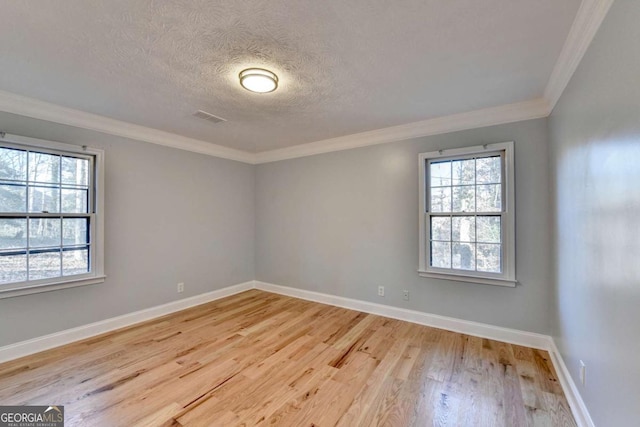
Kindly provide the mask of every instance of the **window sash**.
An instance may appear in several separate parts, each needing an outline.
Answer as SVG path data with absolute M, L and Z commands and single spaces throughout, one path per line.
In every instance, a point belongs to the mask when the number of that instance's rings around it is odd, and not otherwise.
M 429 230 L 426 238 L 428 247 L 427 254 L 427 263 L 430 269 L 446 272 L 452 271 L 470 274 L 476 274 L 487 275 L 487 277 L 491 277 L 495 275 L 504 273 L 505 242 L 506 214 L 503 212 L 479 213 L 456 212 L 454 213 L 433 213 L 425 212 L 425 230 Z M 466 243 L 476 246 L 474 269 L 444 268 L 438 267 L 433 265 L 433 257 L 431 247 L 432 242 L 450 243 L 452 245 L 456 243 Z M 443 240 L 433 239 L 431 232 L 431 218 L 436 217 L 451 218 L 456 217 L 472 217 L 476 218 L 475 241 L 465 241 L 453 240 L 453 225 L 450 229 L 450 236 L 449 240 Z M 478 258 L 477 249 L 477 244 L 492 245 L 500 245 L 500 272 L 485 272 L 478 269 L 477 262 Z M 500 243 L 479 241 L 477 237 L 477 217 L 500 217 Z M 450 265 L 453 266 L 453 249 L 451 253 Z
M 38 212 L 29 212 L 29 199 L 30 187 L 45 187 L 59 189 L 58 204 L 60 212 L 53 214 L 72 214 L 69 212 L 62 212 L 62 190 L 88 190 L 87 205 L 87 213 L 95 213 L 95 156 L 93 155 L 61 150 L 56 150 L 47 148 L 33 147 L 15 143 L 0 141 L 0 148 L 7 148 L 26 152 L 26 167 L 27 175 L 25 180 L 0 179 L 0 183 L 7 185 L 22 186 L 26 187 L 26 201 L 25 212 L 14 212 L 0 213 L 0 215 L 8 214 L 17 215 L 22 215 L 26 213 L 30 213 L 34 214 Z M 63 183 L 61 178 L 59 183 L 55 183 L 32 180 L 29 179 L 29 153 L 37 153 L 48 154 L 63 157 L 69 157 L 88 160 L 88 181 L 87 186 L 83 186 Z
M 434 213 L 431 204 L 431 189 L 436 188 L 474 187 L 474 197 L 476 201 L 476 210 L 464 212 L 467 213 L 485 213 L 487 214 L 506 211 L 506 191 L 505 172 L 506 168 L 505 161 L 505 151 L 496 151 L 484 153 L 476 153 L 465 155 L 444 157 L 440 158 L 430 158 L 426 159 L 425 170 L 425 176 L 426 204 L 425 208 L 426 212 Z M 431 186 L 431 175 L 430 171 L 432 163 L 453 162 L 451 161 L 478 159 L 493 157 L 498 155 L 501 160 L 501 182 L 492 183 L 484 183 L 478 184 L 475 180 L 475 176 L 476 170 L 474 170 L 474 184 L 454 185 L 442 186 Z M 501 198 L 502 202 L 501 211 L 477 211 L 477 185 L 501 185 Z M 462 213 L 462 211 L 451 211 L 447 212 L 436 212 L 439 214 L 453 214 Z
M 6 256 L 26 255 L 26 268 L 27 280 L 23 281 L 0 282 L 0 288 L 5 285 L 16 286 L 33 283 L 43 279 L 30 279 L 30 263 L 32 254 L 53 253 L 59 252 L 61 257 L 60 268 L 60 274 L 48 279 L 57 278 L 61 278 L 90 276 L 94 274 L 95 257 L 93 247 L 93 242 L 95 234 L 95 215 L 91 214 L 54 214 L 30 213 L 24 214 L 4 213 L 0 213 L 0 219 L 24 219 L 26 222 L 26 246 L 22 247 L 4 249 L 0 247 L 0 260 Z M 57 245 L 52 244 L 40 246 L 32 246 L 30 240 L 30 235 L 31 219 L 46 219 L 48 218 L 61 220 L 60 240 Z M 78 250 L 83 249 L 88 250 L 88 271 L 84 273 L 65 275 L 64 270 L 63 253 L 72 250 Z M 62 227 L 64 219 L 77 219 L 87 219 L 86 243 L 64 244 L 64 231 Z

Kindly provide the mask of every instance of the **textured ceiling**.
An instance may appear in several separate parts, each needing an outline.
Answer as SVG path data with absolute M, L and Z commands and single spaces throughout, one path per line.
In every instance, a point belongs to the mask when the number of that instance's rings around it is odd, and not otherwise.
M 163 0 L 1 0 L 2 22 L 0 29 L 0 90 L 6 91 L 238 149 L 259 152 L 488 107 L 533 99 L 541 96 L 581 1 L 577 0 L 406 0 L 399 2 L 376 0 L 271 0 L 267 1 Z M 281 86 L 272 94 L 253 94 L 240 88 L 236 75 L 249 66 L 263 66 L 278 74 Z M 197 110 L 204 110 L 229 120 L 216 125 L 191 116 Z

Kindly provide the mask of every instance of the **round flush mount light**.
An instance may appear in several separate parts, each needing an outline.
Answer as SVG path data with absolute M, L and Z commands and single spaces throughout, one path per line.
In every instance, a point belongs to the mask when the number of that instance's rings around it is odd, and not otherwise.
M 258 93 L 268 93 L 274 91 L 278 85 L 278 78 L 276 74 L 268 70 L 259 68 L 249 68 L 240 72 L 239 77 L 242 87 L 250 91 Z

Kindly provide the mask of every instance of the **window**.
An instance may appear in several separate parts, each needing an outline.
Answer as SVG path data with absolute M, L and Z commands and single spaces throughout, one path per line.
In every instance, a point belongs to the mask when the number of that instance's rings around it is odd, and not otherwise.
M 420 154 L 420 248 L 419 271 L 421 276 L 507 286 L 515 286 L 514 182 L 513 173 L 513 142 L 462 148 Z
M 102 239 L 103 222 L 102 215 L 102 151 L 89 148 L 0 134 L 0 222 L 0 298 L 100 282 L 104 281 Z

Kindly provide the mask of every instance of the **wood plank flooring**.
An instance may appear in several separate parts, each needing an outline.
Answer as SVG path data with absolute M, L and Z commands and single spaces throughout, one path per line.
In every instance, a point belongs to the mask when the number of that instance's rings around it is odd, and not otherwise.
M 576 426 L 547 352 L 474 337 L 260 291 L 252 290 L 164 317 L 0 365 L 0 405 L 45 404 L 65 405 L 66 426 L 451 426 Z

